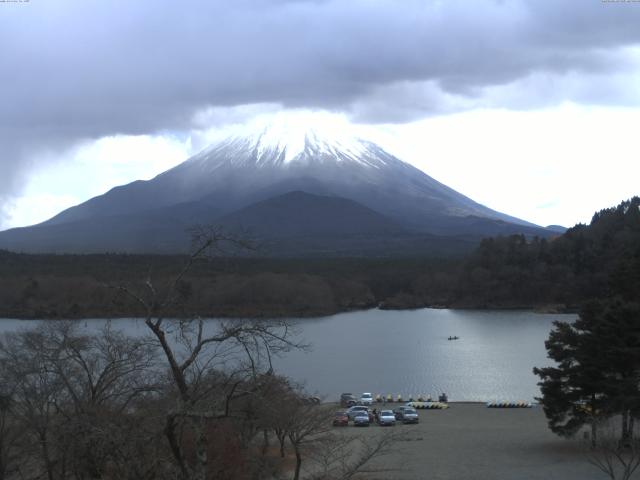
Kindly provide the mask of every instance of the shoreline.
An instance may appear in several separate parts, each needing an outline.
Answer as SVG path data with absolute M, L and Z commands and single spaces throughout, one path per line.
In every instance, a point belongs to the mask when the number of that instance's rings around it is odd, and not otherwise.
M 294 350 L 273 361 L 277 373 L 304 384 L 307 392 L 329 402 L 337 400 L 343 391 L 368 391 L 382 395 L 402 396 L 402 402 L 389 402 L 385 408 L 394 408 L 420 396 L 435 399 L 445 391 L 450 402 L 467 402 L 478 405 L 491 401 L 532 402 L 541 395 L 531 370 L 536 365 L 546 365 L 543 343 L 554 320 L 570 321 L 572 317 L 523 313 L 469 313 L 426 309 L 413 312 L 397 313 L 376 310 L 355 314 L 344 314 L 316 320 L 299 320 L 295 322 L 296 339 L 314 346 L 313 351 Z M 107 324 L 136 338 L 149 333 L 143 319 L 87 319 L 74 322 L 80 333 L 96 334 Z M 39 328 L 55 321 L 16 320 L 0 321 L 0 331 L 7 332 Z M 352 332 L 370 332 L 366 344 L 373 347 L 360 349 L 352 343 Z M 525 327 L 528 337 L 536 339 L 516 346 L 511 340 Z M 400 333 L 406 330 L 407 325 L 418 335 L 409 346 Z M 461 342 L 447 342 L 447 335 L 454 330 L 464 338 Z M 345 373 L 344 365 L 351 365 L 360 373 L 356 380 Z M 380 345 L 376 331 L 396 332 Z M 207 332 L 212 331 L 219 325 L 218 320 L 205 321 Z M 470 366 L 468 361 L 472 351 L 474 358 L 485 359 Z M 488 334 L 478 336 L 471 334 L 481 327 Z M 394 372 L 401 368 L 405 377 L 398 379 Z M 337 339 L 334 332 L 350 332 Z
M 280 311 L 252 313 L 250 309 L 246 312 L 232 311 L 211 312 L 199 315 L 200 318 L 209 319 L 245 319 L 249 318 L 259 320 L 290 318 L 309 319 L 319 319 L 345 313 L 362 312 L 376 310 L 393 312 L 412 311 L 428 309 L 435 310 L 486 311 L 498 311 L 503 312 L 514 311 L 523 311 L 541 315 L 553 314 L 568 315 L 578 313 L 578 309 L 564 306 L 564 308 L 549 308 L 549 305 L 517 306 L 490 306 L 484 305 L 480 306 L 458 305 L 430 305 L 402 308 L 387 308 L 382 304 L 361 308 L 335 309 L 312 311 Z M 55 312 L 34 312 L 27 314 L 16 314 L 16 312 L 0 311 L 0 320 L 75 320 L 79 321 L 93 319 L 113 320 L 132 319 L 144 319 L 136 312 L 111 316 L 107 314 L 83 315 L 59 315 Z M 164 315 L 175 319 L 188 318 L 177 315 Z

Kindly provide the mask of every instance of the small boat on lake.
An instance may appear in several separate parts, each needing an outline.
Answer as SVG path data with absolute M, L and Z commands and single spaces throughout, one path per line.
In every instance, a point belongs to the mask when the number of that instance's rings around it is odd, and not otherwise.
M 453 340 L 457 340 L 460 338 L 457 336 L 449 336 L 448 339 L 449 341 Z

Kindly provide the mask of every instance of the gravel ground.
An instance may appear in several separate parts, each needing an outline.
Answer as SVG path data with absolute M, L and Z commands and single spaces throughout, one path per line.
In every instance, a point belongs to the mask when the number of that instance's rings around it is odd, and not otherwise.
M 527 409 L 491 409 L 482 404 L 451 403 L 448 410 L 420 410 L 420 425 L 406 425 L 398 424 L 394 427 L 381 427 L 373 425 L 367 429 L 351 427 L 341 429 L 345 435 L 359 434 L 380 435 L 392 428 L 394 432 L 401 431 L 406 434 L 406 438 L 399 442 L 394 453 L 376 460 L 378 466 L 383 465 L 392 471 L 366 478 L 387 479 L 407 479 L 500 480 L 529 479 L 587 480 L 606 479 L 605 475 L 587 462 L 583 442 L 559 438 L 548 430 L 543 410 L 538 407 Z M 391 403 L 384 408 L 393 407 Z

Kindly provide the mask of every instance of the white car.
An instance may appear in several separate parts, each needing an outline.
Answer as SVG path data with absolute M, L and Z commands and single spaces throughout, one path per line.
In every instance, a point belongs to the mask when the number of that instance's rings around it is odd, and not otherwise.
M 393 427 L 396 423 L 396 418 L 394 412 L 390 410 L 381 410 L 377 416 L 377 421 L 380 426 L 388 425 Z
M 362 405 L 372 405 L 374 400 L 372 394 L 370 393 L 364 392 L 366 393 L 362 393 L 359 403 Z

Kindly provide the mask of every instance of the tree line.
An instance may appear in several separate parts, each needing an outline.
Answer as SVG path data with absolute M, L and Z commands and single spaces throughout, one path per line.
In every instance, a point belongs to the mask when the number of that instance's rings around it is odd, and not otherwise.
M 484 239 L 472 253 L 464 257 L 436 258 L 426 250 L 423 256 L 411 258 L 302 258 L 236 257 L 214 258 L 194 266 L 189 278 L 182 281 L 181 288 L 188 307 L 204 316 L 249 317 L 316 316 L 362 308 L 417 308 L 429 306 L 468 308 L 551 308 L 562 311 L 576 311 L 589 299 L 607 296 L 609 291 L 637 291 L 640 280 L 640 243 L 639 197 L 635 197 L 615 207 L 597 212 L 589 225 L 579 224 L 555 238 L 548 239 L 518 235 Z M 104 288 L 109 283 L 126 283 L 137 287 L 144 286 L 140 280 L 150 272 L 158 280 L 169 281 L 172 274 L 185 260 L 183 256 L 132 255 L 113 254 L 95 255 L 29 255 L 0 252 L 0 316 L 12 318 L 50 318 L 129 317 L 143 313 L 135 301 Z
M 640 198 L 635 197 L 615 207 L 597 212 L 589 225 L 579 224 L 553 240 L 515 236 L 483 240 L 479 247 L 463 266 L 463 275 L 458 278 L 457 287 L 458 295 L 462 301 L 472 302 L 480 298 L 490 305 L 561 303 L 576 309 L 588 299 L 606 297 L 617 291 L 626 295 L 637 292 L 640 281 Z

